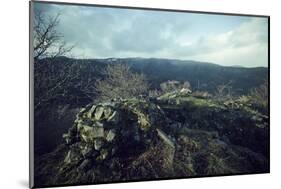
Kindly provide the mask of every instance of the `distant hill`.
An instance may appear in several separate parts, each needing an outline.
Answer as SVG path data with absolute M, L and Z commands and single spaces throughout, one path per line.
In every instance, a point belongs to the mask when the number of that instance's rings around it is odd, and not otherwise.
M 263 67 L 252 68 L 236 67 L 229 67 L 217 65 L 217 64 L 201 62 L 191 61 L 176 60 L 162 59 L 122 59 L 118 60 L 129 64 L 137 71 L 142 72 L 147 75 L 149 79 L 153 81 L 153 87 L 157 87 L 162 82 L 168 80 L 177 80 L 182 81 L 187 80 L 190 82 L 193 89 L 204 90 L 214 93 L 217 85 L 227 83 L 232 80 L 232 85 L 234 95 L 235 94 L 247 94 L 251 88 L 255 87 L 259 85 L 264 82 L 267 77 L 268 73 L 268 69 Z
M 47 64 L 44 69 L 48 72 L 48 68 L 55 67 L 55 69 L 63 69 L 68 66 L 66 65 L 73 64 L 79 65 L 79 72 L 84 73 L 80 76 L 85 77 L 90 74 L 92 78 L 100 77 L 99 71 L 107 64 L 122 63 L 130 65 L 133 71 L 144 73 L 147 76 L 152 88 L 159 88 L 159 83 L 169 80 L 174 80 L 183 81 L 188 80 L 191 84 L 193 90 L 204 90 L 214 94 L 218 85 L 227 83 L 231 81 L 232 93 L 235 95 L 247 94 L 249 90 L 262 84 L 268 78 L 268 68 L 263 67 L 249 68 L 235 66 L 231 67 L 222 66 L 211 63 L 183 60 L 150 58 L 119 58 L 97 59 L 72 59 L 64 57 L 59 57 L 49 62 L 47 58 L 40 61 Z M 51 67 L 47 65 L 52 63 Z

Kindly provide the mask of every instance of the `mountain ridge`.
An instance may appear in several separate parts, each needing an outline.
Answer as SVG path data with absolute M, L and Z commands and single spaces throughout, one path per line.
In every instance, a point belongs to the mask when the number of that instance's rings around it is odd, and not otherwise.
M 177 63 L 188 64 L 194 64 L 211 65 L 220 67 L 235 68 L 243 68 L 248 69 L 263 68 L 268 69 L 268 67 L 263 66 L 247 67 L 238 64 L 236 65 L 232 65 L 226 66 L 228 65 L 222 65 L 217 63 L 211 62 L 202 61 L 186 59 L 179 59 L 169 58 L 165 58 L 149 57 L 151 58 L 135 57 L 119 58 L 115 57 L 101 58 L 75 58 L 63 56 L 59 56 L 61 57 L 56 57 L 55 59 L 64 59 L 80 61 L 96 61 L 107 62 L 111 62 L 129 61 L 127 60 L 134 61 L 163 61 L 173 63 L 179 64 Z M 54 58 L 44 58 L 39 61 L 43 61 L 47 59 L 52 59 Z

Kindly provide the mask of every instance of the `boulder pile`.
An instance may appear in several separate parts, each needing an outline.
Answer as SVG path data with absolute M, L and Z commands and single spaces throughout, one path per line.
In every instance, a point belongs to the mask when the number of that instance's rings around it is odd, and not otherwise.
M 237 107 L 217 102 L 212 99 L 194 97 L 184 91 L 178 91 L 173 94 L 167 93 L 158 99 L 116 99 L 106 102 L 88 105 L 77 114 L 74 122 L 67 133 L 63 135 L 64 141 L 56 150 L 37 159 L 35 167 L 38 183 L 43 186 L 62 184 L 74 184 L 81 183 L 85 184 L 155 179 L 160 178 L 172 178 L 202 176 L 229 174 L 262 173 L 269 171 L 268 156 L 268 134 L 269 130 L 267 117 L 245 105 Z
M 111 101 L 111 102 L 95 104 L 91 104 L 81 110 L 77 115 L 73 126 L 69 129 L 68 133 L 63 135 L 66 143 L 69 147 L 69 150 L 65 158 L 65 163 L 75 163 L 84 160 L 81 166 L 84 167 L 91 162 L 93 164 L 97 164 L 112 157 L 127 156 L 137 153 L 139 153 L 148 148 L 154 141 L 159 139 L 171 146 L 173 145 L 169 138 L 160 130 L 165 121 L 165 117 L 164 113 L 159 106 L 148 102 L 144 100 L 139 100 L 131 99 L 129 100 Z M 156 135 L 160 136 L 157 139 Z M 173 155 L 174 151 L 171 152 Z

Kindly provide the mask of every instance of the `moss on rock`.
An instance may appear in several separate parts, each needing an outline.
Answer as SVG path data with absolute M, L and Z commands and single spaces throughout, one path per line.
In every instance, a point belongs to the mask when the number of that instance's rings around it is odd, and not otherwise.
M 65 143 L 56 151 L 45 156 L 37 162 L 36 167 L 41 184 L 47 184 L 95 183 L 163 178 L 229 174 L 254 173 L 267 172 L 269 168 L 268 160 L 269 156 L 268 142 L 268 117 L 252 107 L 245 97 L 232 101 L 220 101 L 209 98 L 201 98 L 177 91 L 165 94 L 157 99 L 116 99 L 109 102 L 88 105 L 77 114 L 73 125 L 64 136 Z

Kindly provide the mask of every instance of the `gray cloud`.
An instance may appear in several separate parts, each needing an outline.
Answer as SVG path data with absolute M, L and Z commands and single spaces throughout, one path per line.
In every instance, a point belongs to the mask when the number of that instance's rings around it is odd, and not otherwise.
M 47 4 L 42 5 L 38 3 L 37 9 L 44 12 L 49 15 L 53 15 L 61 12 L 59 30 L 63 34 L 66 41 L 70 44 L 77 44 L 72 54 L 76 57 L 98 58 L 115 57 L 151 57 L 185 59 L 191 59 L 218 63 L 224 65 L 261 66 L 267 66 L 267 46 L 268 42 L 267 25 L 267 20 L 264 18 L 256 18 L 228 16 L 211 15 L 184 13 L 177 13 L 153 11 L 134 10 L 90 7 L 53 5 Z

